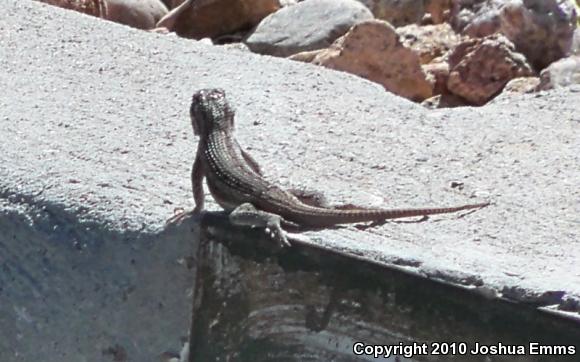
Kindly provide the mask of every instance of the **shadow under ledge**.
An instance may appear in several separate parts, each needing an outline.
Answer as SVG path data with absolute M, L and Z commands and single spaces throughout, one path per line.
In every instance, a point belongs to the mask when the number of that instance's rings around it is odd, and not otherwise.
M 500 299 L 488 299 L 467 289 L 432 280 L 357 256 L 308 242 L 294 241 L 292 247 L 278 251 L 266 237 L 263 229 L 250 229 L 231 225 L 224 213 L 205 213 L 195 221 L 201 225 L 194 265 L 195 281 L 188 361 L 342 361 L 542 361 L 577 360 L 580 349 L 580 322 L 538 309 L 538 305 L 511 302 Z M 371 345 L 386 346 L 375 350 L 380 356 L 356 354 Z M 395 346 L 399 346 L 399 353 L 388 355 L 389 345 L 392 353 Z

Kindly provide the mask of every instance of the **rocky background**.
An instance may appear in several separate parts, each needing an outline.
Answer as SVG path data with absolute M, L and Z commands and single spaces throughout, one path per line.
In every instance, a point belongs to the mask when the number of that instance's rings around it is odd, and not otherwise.
M 578 0 L 302 0 L 39 0 L 47 3 L 79 11 L 141 29 L 224 45 L 229 48 L 296 60 L 351 73 L 382 85 L 386 90 L 431 108 L 486 104 L 499 95 L 536 92 L 580 82 L 580 32 L 578 28 Z

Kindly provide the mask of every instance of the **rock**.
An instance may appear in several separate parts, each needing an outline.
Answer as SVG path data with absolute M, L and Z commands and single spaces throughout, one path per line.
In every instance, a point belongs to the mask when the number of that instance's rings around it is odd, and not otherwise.
M 168 9 L 172 9 L 177 7 L 182 4 L 185 0 L 164 0 L 164 2 Z
M 539 77 L 520 77 L 512 80 L 508 82 L 500 94 L 487 104 L 500 104 L 510 102 L 510 99 L 518 95 L 537 92 L 537 88 L 540 83 Z
M 570 52 L 573 55 L 580 55 L 580 28 L 577 28 L 574 33 L 573 40 Z
M 280 3 L 281 7 L 284 7 L 296 5 L 299 2 L 296 0 L 280 0 Z
M 206 37 L 214 38 L 254 27 L 264 18 L 270 14 L 280 9 L 280 4 L 278 0 L 186 0 L 182 4 L 175 8 L 157 24 L 157 27 L 164 27 L 175 32 L 180 36 L 195 39 L 200 39 Z
M 375 18 L 387 21 L 396 27 L 402 26 L 415 23 L 416 24 L 420 23 L 425 13 L 424 0 L 358 0 L 362 3 L 372 12 Z
M 531 93 L 535 91 L 541 80 L 537 77 L 520 77 L 511 80 L 507 83 L 503 90 L 502 94 L 510 93 L 513 94 L 518 94 Z
M 251 52 L 247 46 L 243 43 L 231 43 L 227 44 L 219 45 L 225 49 L 235 51 L 250 53 Z
M 500 33 L 480 39 L 474 39 L 466 40 L 454 49 L 449 57 L 450 72 L 447 87 L 451 92 L 464 98 L 476 105 L 482 105 L 498 94 L 508 81 L 515 78 L 534 75 L 533 71 L 523 55 L 516 52 L 512 43 Z
M 168 11 L 164 3 L 159 0 L 40 0 L 38 1 L 81 12 L 140 29 L 154 29 L 156 24 Z
M 295 5 L 286 7 L 267 17 L 260 23 L 252 34 L 246 39 L 246 43 L 253 52 L 284 57 L 300 52 L 324 48 L 329 46 L 335 40 L 346 33 L 353 25 L 373 18 L 372 13 L 362 4 L 354 0 L 308 0 Z
M 576 55 L 561 59 L 558 61 L 553 63 L 541 72 L 540 77 L 540 83 L 537 88 L 537 90 L 546 90 L 556 88 L 565 87 L 574 84 L 580 84 L 580 56 Z
M 107 9 L 106 19 L 140 29 L 154 29 L 159 20 L 168 13 L 166 6 L 159 0 L 105 0 Z
M 427 79 L 432 85 L 433 94 L 448 94 L 447 83 L 449 75 L 449 66 L 444 57 L 450 50 L 455 48 L 460 42 L 465 40 L 465 38 L 455 33 L 449 24 L 440 24 L 423 26 L 411 25 L 403 27 L 397 29 L 401 42 L 408 48 L 412 49 L 419 55 L 423 71 L 427 75 Z
M 430 109 L 447 108 L 452 108 L 466 106 L 470 105 L 468 101 L 456 95 L 452 94 L 439 94 L 425 100 L 420 104 L 423 106 Z
M 52 5 L 67 9 L 73 10 L 97 17 L 105 18 L 106 14 L 106 5 L 104 0 L 38 0 L 38 1 Z
M 435 62 L 423 65 L 422 68 L 427 76 L 427 80 L 432 84 L 433 94 L 437 95 L 442 94 L 446 94 L 450 93 L 447 88 L 447 84 L 449 76 L 449 66 L 447 62 L 443 61 Z
M 421 67 L 419 56 L 412 50 L 402 44 L 396 31 L 388 22 L 379 20 L 371 20 L 356 25 L 346 34 L 333 43 L 328 49 L 322 51 L 314 57 L 312 63 L 334 69 L 352 73 L 382 85 L 388 90 L 403 97 L 416 101 L 421 101 L 432 95 L 432 85 Z
M 503 34 L 514 43 L 517 51 L 523 53 L 536 69 L 542 69 L 554 61 L 563 57 L 569 52 L 576 23 L 577 16 L 573 3 L 569 0 L 471 0 L 458 0 L 453 3 L 451 22 L 455 30 L 473 37 L 482 37 L 499 32 Z
M 419 26 L 414 24 L 403 27 L 397 29 L 397 33 L 400 35 L 402 43 L 407 47 L 412 49 L 419 54 L 422 64 L 426 64 L 430 62 L 434 59 L 443 55 L 460 43 L 463 37 L 459 35 L 453 30 L 449 24 Z
M 452 5 L 452 0 L 425 0 L 425 8 L 426 14 L 429 18 L 429 23 L 434 24 L 440 24 L 448 21 Z
M 322 53 L 326 51 L 326 49 L 317 49 L 319 50 L 308 51 L 297 53 L 292 55 L 287 59 L 298 61 L 309 63 L 313 62 L 317 55 Z

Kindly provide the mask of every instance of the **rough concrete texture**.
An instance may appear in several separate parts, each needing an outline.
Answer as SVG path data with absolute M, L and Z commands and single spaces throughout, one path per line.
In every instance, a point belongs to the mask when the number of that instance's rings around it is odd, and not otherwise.
M 559 305 L 577 317 L 580 298 L 580 214 L 579 167 L 580 88 L 575 87 L 503 100 L 486 107 L 429 111 L 384 91 L 382 87 L 355 77 L 306 64 L 222 49 L 170 36 L 149 33 L 34 2 L 7 0 L 0 2 L 1 13 L 10 15 L 0 19 L 0 230 L 0 361 L 94 361 L 107 360 L 154 361 L 162 351 L 179 348 L 179 338 L 187 334 L 191 272 L 178 261 L 190 255 L 192 235 L 166 235 L 162 228 L 175 207 L 192 208 L 189 174 L 195 148 L 187 114 L 192 91 L 204 87 L 223 87 L 237 108 L 237 128 L 240 141 L 262 165 L 268 177 L 281 183 L 322 189 L 334 203 L 355 202 L 387 207 L 445 205 L 491 200 L 495 205 L 467 215 L 436 216 L 423 223 L 393 222 L 363 231 L 352 227 L 307 234 L 317 242 L 423 276 L 479 290 L 482 294 L 542 305 Z

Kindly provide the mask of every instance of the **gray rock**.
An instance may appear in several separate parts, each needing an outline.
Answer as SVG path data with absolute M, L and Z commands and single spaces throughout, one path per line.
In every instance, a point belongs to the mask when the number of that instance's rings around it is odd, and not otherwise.
M 577 15 L 572 1 L 566 0 L 509 0 L 459 0 L 454 3 L 451 16 L 451 22 L 456 30 L 468 35 L 476 37 L 483 37 L 498 32 L 503 34 L 514 43 L 517 51 L 525 55 L 530 63 L 537 69 L 542 69 L 554 61 L 561 58 L 569 53 L 576 24 Z
M 574 33 L 573 40 L 573 42 L 570 53 L 574 55 L 580 55 L 580 28 L 577 28 Z
M 253 33 L 246 39 L 246 43 L 253 52 L 284 57 L 300 52 L 328 47 L 336 39 L 344 34 L 354 25 L 362 21 L 372 19 L 373 15 L 365 6 L 354 0 L 308 0 L 292 6 L 286 7 L 274 13 L 262 20 Z
M 159 0 L 106 0 L 107 14 L 106 19 L 140 29 L 153 29 L 157 23 L 168 11 L 165 5 Z
M 537 88 L 539 90 L 546 90 L 560 87 L 564 87 L 576 84 L 580 84 L 580 56 L 576 55 L 561 59 L 553 63 L 541 72 L 540 77 L 540 83 Z

